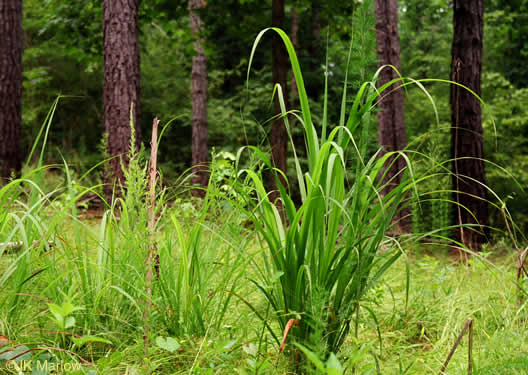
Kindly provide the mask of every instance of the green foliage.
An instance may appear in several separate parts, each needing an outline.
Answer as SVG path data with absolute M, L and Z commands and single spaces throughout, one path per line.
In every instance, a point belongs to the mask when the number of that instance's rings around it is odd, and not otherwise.
M 525 68 L 524 59 L 525 49 L 520 42 L 519 36 L 522 31 L 521 20 L 526 16 L 526 0 L 517 1 L 515 5 L 498 0 L 486 5 L 485 14 L 482 86 L 482 97 L 486 105 L 483 109 L 483 124 L 485 149 L 486 169 L 487 186 L 501 197 L 507 197 L 507 208 L 523 232 L 527 224 L 524 191 L 528 185 L 524 177 L 524 135 L 525 121 L 523 101 L 526 101 L 523 80 L 519 77 Z M 405 76 L 449 79 L 451 59 L 450 52 L 452 37 L 452 7 L 441 1 L 420 2 L 400 1 L 400 27 L 402 70 Z M 405 108 L 405 121 L 410 144 L 414 145 L 427 156 L 415 159 L 418 173 L 431 168 L 431 156 L 438 162 L 447 161 L 450 157 L 450 123 L 449 85 L 436 83 L 427 85 L 428 91 L 434 100 L 439 117 L 437 121 L 428 99 L 418 87 L 408 87 Z M 443 178 L 429 181 L 418 188 L 422 197 L 427 199 L 414 209 L 417 232 L 438 228 L 437 224 L 451 221 L 451 216 L 440 199 L 449 198 L 449 193 L 443 192 L 450 183 L 450 177 L 444 173 Z M 506 226 L 500 210 L 490 210 L 490 225 L 503 231 L 496 237 L 505 237 Z M 491 163 L 495 163 L 505 169 L 499 168 Z
M 299 86 L 300 113 L 282 109 L 292 147 L 286 186 L 279 185 L 283 212 L 276 207 L 263 187 L 270 167 L 266 144 L 271 107 L 270 39 L 262 39 L 254 50 L 249 90 L 244 87 L 247 58 L 255 32 L 270 23 L 270 1 L 209 2 L 203 12 L 209 73 L 209 139 L 219 152 L 212 151 L 210 184 L 205 200 L 190 200 L 180 186 L 168 191 L 157 181 L 155 241 L 159 255 L 159 279 L 154 279 L 150 363 L 157 373 L 238 374 L 273 374 L 289 372 L 298 347 L 303 354 L 296 370 L 319 374 L 362 373 L 436 374 L 467 316 L 475 318 L 475 373 L 526 373 L 526 304 L 517 305 L 513 255 L 491 245 L 481 257 L 471 259 L 469 271 L 448 259 L 412 254 L 402 263 L 400 244 L 384 236 L 401 200 L 415 189 L 420 201 L 413 201 L 415 232 L 424 234 L 449 223 L 448 199 L 449 109 L 449 86 L 428 84 L 440 120 L 419 87 L 407 86 L 406 120 L 410 141 L 420 152 L 410 153 L 414 175 L 407 174 L 404 185 L 385 198 L 380 197 L 382 159 L 377 159 L 373 105 L 380 94 L 364 83 L 375 64 L 372 2 L 322 2 L 323 41 L 312 41 L 311 2 L 300 0 L 294 4 L 300 15 L 299 64 L 288 44 Z M 25 5 L 24 133 L 30 156 L 22 176 L 0 187 L 0 254 L 8 250 L 8 243 L 22 241 L 22 246 L 0 257 L 0 367 L 9 359 L 56 363 L 89 360 L 92 364 L 75 373 L 139 373 L 143 349 L 144 259 L 150 245 L 145 150 L 132 150 L 124 196 L 110 203 L 100 219 L 79 219 L 88 204 L 80 200 L 88 193 L 100 192 L 97 174 L 83 172 L 100 161 L 102 134 L 102 56 L 101 2 L 78 0 L 71 2 L 27 0 Z M 505 200 L 521 234 L 527 226 L 525 156 L 526 102 L 524 28 L 527 2 L 494 0 L 488 3 L 482 95 L 490 111 L 483 112 L 487 159 L 505 168 L 487 168 L 488 184 Z M 190 67 L 193 54 L 186 2 L 144 1 L 140 12 L 143 128 L 157 115 L 174 120 L 160 147 L 160 158 L 170 175 L 187 170 L 190 160 Z M 400 1 L 403 74 L 409 76 L 449 78 L 452 9 L 442 1 L 421 2 Z M 468 367 L 463 354 L 456 353 L 448 370 L 460 374 Z M 280 356 L 276 346 L 290 323 L 285 350 Z M 416 254 L 423 248 L 418 242 L 400 237 Z M 235 153 L 241 144 L 252 151 L 250 159 Z M 49 104 L 61 93 L 77 96 L 60 99 L 49 111 Z M 502 212 L 496 211 L 492 225 L 502 225 Z M 299 65 L 308 67 L 301 77 Z M 520 186 L 511 183 L 514 174 Z
M 141 59 L 141 88 L 142 124 L 151 124 L 154 117 L 158 117 L 165 121 L 174 120 L 165 133 L 164 140 L 160 145 L 159 162 L 163 164 L 165 172 L 172 176 L 176 172 L 182 172 L 188 168 L 191 158 L 191 130 L 190 126 L 191 120 L 190 74 L 191 66 L 189 55 L 186 51 L 186 19 L 168 21 L 160 25 L 154 22 L 142 26 L 141 43 L 142 48 Z M 146 140 L 150 135 L 150 129 L 146 128 L 143 133 Z
M 524 35 L 528 32 L 528 1 L 524 0 L 515 0 L 511 1 L 497 0 L 493 0 L 486 4 L 485 15 L 486 28 L 485 35 L 485 48 L 484 63 L 490 71 L 497 72 L 513 83 L 516 88 L 528 88 L 528 70 L 525 63 L 528 52 L 528 47 L 526 43 Z
M 60 114 L 54 118 L 55 130 L 51 135 L 50 144 L 64 149 L 69 152 L 75 151 L 83 155 L 99 141 L 102 127 L 102 96 L 102 29 L 102 3 L 91 0 L 77 0 L 67 3 L 56 1 L 29 1 L 24 2 L 25 49 L 24 54 L 24 99 L 23 116 L 25 144 L 29 146 L 42 120 L 45 116 L 50 104 L 60 93 L 75 97 L 64 102 Z M 100 129 L 100 132 L 85 132 L 87 128 Z M 46 154 L 49 161 L 51 154 Z
M 82 187 L 82 175 L 73 187 L 73 172 L 66 163 L 61 170 L 64 177 L 55 176 L 54 181 L 62 183 L 53 195 L 40 188 L 38 197 L 48 197 L 38 206 L 40 215 L 32 214 L 29 189 L 39 170 L 27 171 L 23 180 L 16 180 L 0 190 L 0 202 L 10 210 L 2 216 L 2 242 L 14 229 L 12 241 L 24 234 L 22 223 L 46 229 L 47 238 L 56 238 L 55 246 L 31 248 L 0 257 L 0 286 L 3 298 L 0 307 L 0 332 L 14 342 L 6 342 L 0 337 L 0 367 L 12 358 L 21 369 L 23 359 L 38 363 L 72 363 L 83 368 L 75 373 L 140 373 L 143 345 L 141 341 L 144 258 L 144 249 L 149 243 L 142 226 L 144 215 L 144 162 L 139 157 L 132 162 L 135 175 L 128 179 L 139 185 L 120 203 L 126 206 L 119 217 L 110 209 L 100 220 L 78 219 L 76 203 L 85 191 L 95 191 L 95 187 Z M 297 347 L 289 345 L 302 327 L 293 327 L 287 338 L 285 351 L 279 356 L 270 331 L 279 334 L 281 317 L 274 314 L 265 295 L 257 292 L 249 278 L 266 285 L 266 293 L 275 293 L 290 274 L 275 272 L 269 251 L 251 228 L 243 228 L 238 209 L 242 203 L 254 209 L 255 195 L 249 190 L 254 184 L 246 185 L 241 191 L 246 200 L 240 201 L 221 188 L 231 176 L 230 155 L 225 153 L 213 169 L 207 202 L 178 200 L 171 208 L 160 209 L 155 239 L 160 253 L 160 280 L 155 280 L 153 292 L 152 346 L 149 352 L 149 362 L 157 373 L 229 373 L 269 375 L 291 371 L 291 359 Z M 378 262 L 360 300 L 360 309 L 353 315 L 353 330 L 358 338 L 345 339 L 338 354 L 324 354 L 321 346 L 308 342 L 298 369 L 312 374 L 375 373 L 415 374 L 436 373 L 469 315 L 476 321 L 474 356 L 476 373 L 523 373 L 527 364 L 521 353 L 526 352 L 526 306 L 516 304 L 517 292 L 513 283 L 515 256 L 496 256 L 500 249 L 490 249 L 485 263 L 474 257 L 469 271 L 451 259 L 411 254 L 406 262 L 397 259 L 383 274 L 383 258 L 397 255 L 387 241 L 375 258 Z M 319 273 L 305 284 L 312 299 L 309 314 L 298 314 L 304 322 L 310 314 L 319 329 L 329 322 L 328 295 L 313 285 L 322 281 Z M 454 374 L 466 371 L 465 352 L 461 351 L 451 361 L 448 371 Z M 307 232 L 307 245 L 326 235 L 311 224 Z M 169 284 L 169 277 L 181 280 L 180 288 L 165 294 L 162 283 Z M 343 238 L 335 248 L 336 253 L 345 254 L 347 243 L 358 244 L 349 238 Z M 199 318 L 206 328 L 202 336 L 192 327 Z M 305 216 L 296 229 L 319 217 L 312 208 L 312 219 Z M 329 336 L 315 332 L 312 337 L 324 344 Z M 343 210 L 335 210 L 343 215 L 345 225 L 354 219 Z M 30 240 L 40 238 L 39 230 L 32 230 Z M 51 350 L 41 350 L 34 343 L 45 343 Z M 363 226 L 358 229 L 370 234 L 372 227 Z M 379 340 L 383 342 L 383 352 L 378 354 Z M 181 334 L 170 332 L 177 324 Z M 180 319 L 176 320 L 175 309 L 180 308 Z M 369 253 L 358 247 L 357 255 Z M 246 166 L 258 176 L 260 170 Z M 311 208 L 306 204 L 301 209 L 308 213 Z M 368 189 L 359 194 L 368 199 Z M 357 258 L 348 258 L 351 268 Z M 92 362 L 94 366 L 84 364 L 82 359 Z M 315 269 L 313 262 L 304 269 Z M 411 285 L 405 275 L 411 273 Z M 307 189 L 311 179 L 305 178 Z M 200 297 L 193 300 L 191 292 Z
M 344 373 L 343 367 L 336 357 L 334 353 L 330 353 L 329 359 L 325 363 L 319 359 L 315 353 L 300 345 L 298 345 L 299 349 L 305 354 L 311 363 L 315 366 L 316 370 L 314 373 L 320 374 L 331 375 L 343 375 Z
M 357 348 L 349 353 L 346 358 L 346 366 L 342 364 L 334 353 L 330 353 L 325 362 L 315 353 L 303 346 L 298 344 L 296 345 L 308 359 L 307 369 L 306 370 L 308 374 L 329 375 L 342 375 L 348 373 L 350 369 L 355 374 L 360 374 L 364 375 L 369 374 L 374 374 L 378 363 L 374 363 L 369 357 L 372 357 L 373 347 L 373 342 L 357 346 Z M 377 367 L 377 373 L 380 373 Z
M 102 136 L 102 3 L 91 0 L 76 0 L 71 2 L 27 0 L 24 4 L 24 21 L 25 39 L 24 70 L 23 131 L 26 148 L 31 145 L 51 102 L 60 94 L 72 96 L 61 101 L 60 111 L 56 114 L 45 159 L 49 163 L 62 162 L 53 151 L 58 146 L 66 158 L 82 172 L 99 161 L 100 154 L 97 148 Z M 268 62 L 271 58 L 270 40 L 263 40 L 263 47 L 255 52 L 253 80 L 249 95 L 243 84 L 249 50 L 256 31 L 268 26 L 271 18 L 271 2 L 229 1 L 211 2 L 200 12 L 205 24 L 206 52 L 208 60 L 208 96 L 209 144 L 234 154 L 241 145 L 266 145 L 270 126 L 265 120 L 271 116 L 272 110 L 268 94 L 271 90 L 271 75 Z M 168 178 L 172 180 L 189 168 L 191 159 L 190 80 L 193 51 L 186 1 L 149 0 L 142 3 L 140 9 L 140 32 L 142 104 L 141 128 L 147 140 L 150 133 L 149 127 L 155 115 L 166 120 L 176 118 L 161 146 L 160 161 Z M 512 169 L 522 188 L 526 187 L 522 173 L 524 149 L 522 113 L 523 89 L 526 85 L 526 47 L 523 42 L 527 4 L 526 0 L 505 1 L 493 0 L 486 7 L 482 96 L 491 108 L 498 126 L 498 141 L 489 126 L 485 124 L 486 159 Z M 338 2 L 333 0 L 320 3 L 321 38 L 317 41 L 312 32 L 312 1 L 299 0 L 286 6 L 286 29 L 290 28 L 292 7 L 299 13 L 298 56 L 304 72 L 315 127 L 320 133 L 323 115 L 324 69 L 328 64 L 329 79 L 340 81 L 347 79 L 352 96 L 376 64 L 373 1 Z M 444 1 L 419 2 L 402 0 L 399 5 L 402 72 L 404 76 L 448 79 L 450 72 L 450 48 L 452 36 L 452 7 Z M 406 126 L 410 142 L 417 140 L 436 126 L 436 120 L 426 98 L 417 87 L 407 87 Z M 511 179 L 488 164 L 489 185 L 493 190 L 514 197 L 507 206 L 523 228 L 527 225 L 522 191 L 516 187 L 511 192 Z M 449 89 L 447 85 L 432 84 L 427 87 L 437 106 L 442 130 L 450 124 Z M 434 142 L 442 160 L 448 160 L 448 130 L 439 131 Z M 327 93 L 328 103 L 340 102 L 342 85 L 330 85 Z M 341 113 L 337 106 L 328 106 L 327 113 L 328 125 L 338 124 Z M 429 208 L 425 207 L 418 220 L 430 229 L 435 225 Z M 303 142 L 303 129 L 292 122 L 292 137 L 296 143 Z M 376 137 L 371 131 L 368 148 L 371 155 L 377 148 Z M 291 154 L 288 178 L 295 179 L 295 165 Z M 499 216 L 495 214 L 491 223 L 504 229 Z M 306 156 L 301 147 L 296 153 L 302 165 Z M 511 121 L 519 121 L 511 138 Z M 515 140 L 515 148 L 511 146 L 501 138 Z M 512 89 L 504 90 L 503 78 Z M 432 148 L 427 140 L 422 151 Z M 300 193 L 292 192 L 296 202 Z
M 298 87 L 301 112 L 297 117 L 304 131 L 307 152 L 308 168 L 302 170 L 293 144 L 297 178 L 302 203 L 297 208 L 293 203 L 287 186 L 282 185 L 276 176 L 283 216 L 265 190 L 262 176 L 249 169 L 241 171 L 254 186 L 256 198 L 248 197 L 252 222 L 267 247 L 264 268 L 259 270 L 262 279 L 253 281 L 269 302 L 282 331 L 288 330 L 294 341 L 310 346 L 325 356 L 329 353 L 338 351 L 348 334 L 366 293 L 401 254 L 398 248 L 385 241 L 385 233 L 391 226 L 391 221 L 413 184 L 413 179 L 403 178 L 402 184 L 384 197 L 380 196 L 383 163 L 393 155 L 389 153 L 380 158 L 377 154 L 366 160 L 370 114 L 379 92 L 371 90 L 372 83 L 363 83 L 346 117 L 346 91 L 344 95 L 341 122 L 327 135 L 327 118 L 323 117 L 322 131 L 320 137 L 313 125 L 309 104 L 297 58 L 289 39 L 281 29 L 272 29 L 281 36 L 288 51 Z M 355 179 L 349 187 L 344 176 L 348 159 L 346 154 L 354 158 Z M 276 91 L 282 106 L 282 116 L 291 138 L 289 123 L 283 100 L 281 87 L 277 86 Z M 269 158 L 257 148 L 249 147 L 267 167 L 272 168 Z M 380 255 L 381 244 L 389 245 L 391 249 Z M 263 34 L 265 30 L 258 36 L 253 48 L 255 50 Z M 300 327 L 290 329 L 292 320 L 296 321 Z
M 483 91 L 484 99 L 490 108 L 485 113 L 483 127 L 486 134 L 494 134 L 494 120 L 497 131 L 495 136 L 488 137 L 485 145 L 485 149 L 490 161 L 505 168 L 503 169 L 491 167 L 487 169 L 487 177 L 489 185 L 502 197 L 508 197 L 507 204 L 510 211 L 514 215 L 516 223 L 522 228 L 526 228 L 528 224 L 528 212 L 525 204 L 528 184 L 528 176 L 525 172 L 528 165 L 528 158 L 524 152 L 519 152 L 526 144 L 525 130 L 528 126 L 528 114 L 525 104 L 528 99 L 528 88 L 516 89 L 511 83 L 498 73 L 488 72 L 483 75 Z M 495 226 L 504 228 L 504 219 L 500 212 L 493 212 L 492 221 Z M 512 176 L 516 179 L 518 183 L 513 183 Z
M 244 271 L 247 260 L 244 255 L 245 242 L 235 241 L 231 236 L 238 236 L 240 231 L 237 227 L 232 231 L 224 225 L 237 219 L 237 212 L 225 210 L 219 199 L 224 195 L 229 199 L 234 198 L 230 189 L 226 191 L 224 178 L 228 177 L 225 164 L 217 163 L 214 158 L 210 172 L 210 182 L 203 202 L 195 202 L 199 209 L 192 209 L 190 213 L 182 215 L 181 205 L 166 214 L 170 218 L 163 241 L 158 244 L 160 265 L 158 286 L 161 300 L 158 302 L 163 310 L 169 312 L 161 317 L 168 332 L 179 337 L 186 336 L 203 336 L 212 328 L 217 329 L 221 326 L 231 298 Z M 218 225 L 214 225 L 207 219 L 221 212 L 226 216 L 218 219 Z
M 49 303 L 48 308 L 52 315 L 51 319 L 57 326 L 61 330 L 66 330 L 75 326 L 75 319 L 72 315 L 73 312 L 77 311 L 82 309 L 82 307 L 75 306 L 69 302 L 64 302 L 60 305 Z
M 401 57 L 404 74 L 424 78 L 449 78 L 450 70 L 450 51 L 452 36 L 452 9 L 445 1 L 437 0 L 426 2 L 420 2 L 404 0 L 400 2 L 400 26 L 399 33 L 401 41 Z
M 174 338 L 170 337 L 164 337 L 158 336 L 155 341 L 156 345 L 160 348 L 166 350 L 171 353 L 173 353 L 177 351 L 181 346 L 180 345 Z

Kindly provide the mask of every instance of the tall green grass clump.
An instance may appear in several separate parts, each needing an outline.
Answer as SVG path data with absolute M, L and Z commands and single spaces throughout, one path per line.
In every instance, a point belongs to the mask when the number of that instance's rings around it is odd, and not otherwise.
M 0 187 L 0 255 L 10 255 L 0 260 L 5 264 L 0 275 L 0 291 L 4 296 L 0 301 L 0 327 L 7 326 L 6 333 L 10 328 L 15 329 L 17 323 L 25 318 L 23 312 L 31 301 L 21 296 L 38 277 L 49 269 L 52 257 L 47 254 L 55 245 L 55 228 L 67 212 L 67 207 L 60 207 L 49 220 L 50 213 L 49 208 L 55 200 L 59 189 L 54 187 L 50 192 L 42 189 L 44 174 L 49 167 L 42 164 L 51 123 L 60 98 L 55 100 L 48 113 L 33 144 L 24 169 L 20 178 L 15 178 Z M 34 154 L 37 159 L 36 167 L 31 167 Z
M 48 239 L 52 236 L 49 228 L 41 217 L 42 211 L 47 205 L 50 199 L 50 193 L 44 193 L 34 180 L 34 173 L 30 172 L 18 179 L 14 179 L 5 185 L 0 187 L 0 255 L 0 259 L 5 266 L 0 274 L 0 292 L 4 296 L 0 300 L 0 310 L 2 314 L 1 320 L 9 326 L 16 323 L 21 318 L 19 312 L 26 302 L 20 295 L 28 285 L 30 281 L 45 269 L 36 265 L 45 250 L 49 250 L 49 244 Z
M 76 270 L 81 293 L 80 297 L 85 308 L 87 324 L 98 332 L 102 329 L 116 337 L 123 339 L 138 338 L 144 317 L 142 310 L 146 300 L 151 300 L 151 330 L 148 334 L 153 339 L 158 335 L 168 335 L 180 339 L 205 336 L 210 329 L 218 328 L 222 322 L 232 296 L 225 290 L 235 290 L 246 260 L 241 256 L 242 252 L 235 245 L 244 246 L 240 233 L 232 233 L 224 229 L 224 220 L 213 221 L 221 194 L 212 182 L 203 201 L 191 203 L 192 213 L 182 214 L 183 208 L 179 203 L 171 207 L 168 202 L 174 198 L 162 185 L 160 176 L 156 179 L 154 215 L 154 225 L 149 227 L 150 190 L 148 179 L 148 162 L 144 159 L 144 151 L 136 151 L 134 138 L 130 141 L 129 164 L 124 170 L 126 188 L 110 203 L 110 208 L 104 213 L 96 238 L 96 251 L 79 253 L 74 257 L 67 257 L 72 262 L 70 268 Z M 154 251 L 154 270 L 151 296 L 147 294 L 145 278 L 146 267 L 145 263 L 148 251 Z M 184 178 L 173 193 L 179 194 L 185 182 Z M 216 172 L 213 168 L 211 181 L 215 180 Z
M 176 210 L 166 213 L 170 220 L 166 224 L 166 231 L 159 247 L 160 270 L 158 286 L 160 295 L 159 306 L 164 312 L 161 316 L 163 325 L 169 334 L 179 337 L 203 337 L 212 329 L 218 329 L 223 324 L 230 300 L 238 288 L 248 260 L 244 252 L 251 238 L 243 235 L 238 228 L 231 228 L 230 224 L 239 212 L 224 210 L 222 198 L 225 194 L 217 183 L 217 174 L 221 172 L 212 165 L 209 183 L 205 196 L 202 201 L 196 203 L 198 207 L 193 210 L 190 217 Z
M 318 130 L 312 120 L 308 98 L 298 60 L 288 36 L 281 29 L 264 29 L 258 36 L 253 47 L 250 62 L 263 35 L 269 30 L 279 33 L 287 49 L 297 84 L 301 109 L 300 113 L 286 111 L 280 85 L 275 88 L 282 107 L 282 115 L 293 149 L 297 181 L 301 197 L 300 205 L 295 204 L 289 191 L 291 182 L 281 183 L 280 171 L 275 170 L 275 179 L 280 197 L 277 202 L 272 202 L 265 188 L 262 175 L 250 169 L 244 169 L 238 174 L 251 181 L 255 193 L 246 195 L 250 215 L 256 230 L 266 247 L 263 267 L 259 268 L 260 278 L 252 280 L 262 292 L 274 311 L 276 319 L 287 338 L 314 350 L 325 357 L 332 353 L 337 353 L 351 330 L 357 331 L 359 312 L 366 294 L 401 254 L 401 249 L 395 241 L 384 234 L 391 229 L 393 217 L 408 201 L 414 182 L 410 165 L 403 173 L 402 183 L 385 196 L 381 195 L 384 182 L 385 166 L 399 157 L 409 161 L 404 153 L 377 153 L 369 158 L 367 152 L 367 144 L 371 126 L 370 121 L 376 102 L 388 87 L 401 80 L 395 80 L 376 90 L 377 71 L 372 80 L 361 85 L 350 106 L 344 84 L 339 123 L 331 129 L 327 121 L 327 104 L 328 81 L 325 82 L 324 113 L 321 125 Z M 306 144 L 308 167 L 302 168 L 293 143 L 288 116 L 295 116 L 302 127 Z M 249 147 L 266 166 L 273 168 L 270 159 L 259 148 Z M 354 173 L 352 180 L 347 181 L 346 174 L 351 168 Z M 272 332 L 278 342 L 278 335 Z

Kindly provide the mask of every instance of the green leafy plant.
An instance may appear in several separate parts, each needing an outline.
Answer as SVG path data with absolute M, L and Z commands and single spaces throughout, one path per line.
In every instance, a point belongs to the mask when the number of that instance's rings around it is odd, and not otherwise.
M 76 320 L 73 314 L 77 311 L 83 310 L 83 307 L 73 305 L 67 298 L 63 303 L 59 304 L 51 303 L 46 304 L 50 313 L 49 317 L 57 329 L 56 334 L 57 339 L 55 340 L 64 348 L 70 346 L 71 342 L 70 338 L 73 337 L 72 332 L 76 325 Z M 81 345 L 81 342 L 76 343 Z
M 156 346 L 171 353 L 173 353 L 177 351 L 181 346 L 176 339 L 175 339 L 171 337 L 164 337 L 158 336 L 155 341 Z
M 337 358 L 334 353 L 330 353 L 327 361 L 323 362 L 315 353 L 304 347 L 298 344 L 299 349 L 303 352 L 316 369 L 313 373 L 328 375 L 343 375 L 344 371 L 343 367 Z
M 385 196 L 381 196 L 385 166 L 399 157 L 407 159 L 404 153 L 387 153 L 382 156 L 378 153 L 368 159 L 367 150 L 371 114 L 379 97 L 395 80 L 376 90 L 375 84 L 379 70 L 374 76 L 373 81 L 362 84 L 351 106 L 347 109 L 346 81 L 344 87 L 339 124 L 331 130 L 327 122 L 326 109 L 328 104 L 324 95 L 325 112 L 319 133 L 312 121 L 309 103 L 298 61 L 289 38 L 282 30 L 274 28 L 284 42 L 290 58 L 298 89 L 301 113 L 287 112 L 282 97 L 282 88 L 278 85 L 274 88 L 282 107 L 282 116 L 292 144 L 301 202 L 297 207 L 290 196 L 288 183 L 284 186 L 278 177 L 281 172 L 275 170 L 275 178 L 280 195 L 279 202 L 271 202 L 261 175 L 250 169 L 241 170 L 240 174 L 252 182 L 257 198 L 246 197 L 255 229 L 267 246 L 264 268 L 259 270 L 262 279 L 253 281 L 271 305 L 281 329 L 285 330 L 290 320 L 295 319 L 299 326 L 290 329 L 289 334 L 294 340 L 319 352 L 324 356 L 338 351 L 354 323 L 363 299 L 368 291 L 401 254 L 400 246 L 384 235 L 392 226 L 392 218 L 406 203 L 414 183 L 410 164 L 404 172 L 402 183 Z M 302 170 L 293 144 L 288 118 L 294 115 L 303 128 L 307 151 L 308 167 Z M 259 148 L 249 147 L 269 169 L 273 167 L 269 159 Z M 351 161 L 355 175 L 353 181 L 347 181 L 346 172 Z M 250 62 L 263 35 L 270 29 L 266 29 L 259 34 L 254 44 Z M 240 160 L 243 149 L 237 154 Z
M 78 306 L 74 306 L 71 302 L 66 301 L 60 305 L 52 303 L 48 303 L 48 308 L 51 314 L 52 314 L 51 319 L 56 325 L 60 330 L 66 330 L 74 327 L 76 322 L 74 317 L 71 315 L 76 311 L 84 309 Z

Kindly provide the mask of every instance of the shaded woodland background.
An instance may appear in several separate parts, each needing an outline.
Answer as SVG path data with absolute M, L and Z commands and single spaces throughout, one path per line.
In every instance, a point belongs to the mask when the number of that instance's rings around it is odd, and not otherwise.
M 100 1 L 74 0 L 66 2 L 25 0 L 24 5 L 23 30 L 24 51 L 23 112 L 23 148 L 25 156 L 56 96 L 64 94 L 54 119 L 46 157 L 48 163 L 60 162 L 61 153 L 79 171 L 86 170 L 104 157 L 103 136 L 103 52 L 102 5 Z M 257 51 L 248 90 L 246 86 L 247 66 L 252 44 L 258 31 L 271 25 L 272 1 L 227 0 L 210 2 L 197 11 L 203 21 L 202 37 L 207 64 L 209 153 L 234 152 L 243 144 L 267 145 L 270 132 L 272 77 L 272 38 L 266 37 Z M 176 117 L 161 145 L 160 158 L 166 183 L 172 183 L 191 166 L 191 65 L 195 51 L 187 1 L 150 0 L 141 2 L 139 10 L 139 41 L 141 68 L 141 109 L 139 124 L 144 141 L 149 139 L 152 120 L 156 115 L 165 122 Z M 503 167 L 517 178 L 521 187 L 528 187 L 528 108 L 528 67 L 525 63 L 528 53 L 525 36 L 528 32 L 528 0 L 492 0 L 485 3 L 482 97 L 488 107 L 482 109 L 486 159 Z M 350 92 L 356 90 L 360 82 L 369 79 L 377 66 L 374 8 L 368 2 L 300 1 L 285 4 L 284 29 L 290 36 L 295 29 L 297 49 L 315 117 L 322 116 L 322 101 L 326 52 L 329 60 L 330 103 L 339 103 L 344 75 L 348 73 Z M 452 4 L 448 1 L 401 1 L 399 5 L 399 28 L 401 51 L 402 74 L 407 77 L 450 79 L 451 43 L 453 35 Z M 428 99 L 417 87 L 408 87 L 405 96 L 405 121 L 410 147 L 442 160 L 449 158 L 449 85 L 436 83 L 426 86 L 435 99 L 440 119 L 439 127 Z M 487 183 L 501 197 L 509 196 L 508 208 L 521 228 L 528 226 L 528 212 L 525 195 L 504 170 L 487 166 Z M 413 212 L 413 229 L 422 231 L 448 224 L 450 211 L 445 202 L 429 202 Z M 499 211 L 490 211 L 491 224 L 502 229 L 503 221 Z M 329 116 L 333 124 L 338 122 L 338 106 L 329 107 Z M 380 146 L 373 130 L 370 143 L 373 152 Z M 290 105 L 296 108 L 295 94 L 289 81 Z M 431 190 L 450 184 L 448 180 L 439 180 Z M 352 38 L 351 60 L 346 71 L 347 56 Z M 419 168 L 430 168 L 425 159 Z

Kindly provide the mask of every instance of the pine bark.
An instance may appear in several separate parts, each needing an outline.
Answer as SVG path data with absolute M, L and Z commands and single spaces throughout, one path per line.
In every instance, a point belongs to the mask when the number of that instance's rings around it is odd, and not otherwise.
M 308 60 L 311 73 L 314 78 L 306 83 L 306 87 L 310 95 L 317 99 L 324 90 L 324 88 L 319 78 L 322 75 L 321 66 L 324 60 L 322 53 L 326 47 L 323 47 L 321 41 L 321 9 L 322 7 L 321 0 L 311 0 L 311 36 L 307 49 L 310 56 Z
M 22 54 L 23 50 L 22 39 L 22 0 L 1 0 L 0 5 L 0 174 L 0 183 L 10 177 L 12 173 L 18 173 L 21 168 L 22 159 L 21 150 L 21 133 L 22 111 L 21 107 L 22 87 Z
M 295 51 L 298 55 L 299 45 L 298 33 L 299 29 L 299 14 L 295 8 L 292 10 L 291 33 L 291 41 Z M 295 76 L 292 69 L 291 76 L 291 94 L 292 106 L 296 106 L 294 105 L 297 104 L 292 102 L 297 100 L 296 99 L 298 95 L 297 86 Z
M 451 141 L 451 154 L 453 161 L 453 184 L 455 192 L 453 198 L 458 205 L 454 211 L 453 222 L 457 225 L 478 225 L 485 226 L 480 229 L 476 228 L 461 228 L 456 231 L 456 238 L 469 248 L 476 251 L 480 250 L 482 243 L 486 242 L 487 227 L 489 223 L 488 213 L 487 190 L 482 186 L 486 183 L 483 159 L 483 133 L 480 101 L 471 92 L 457 85 L 452 85 L 450 96 L 452 116 Z M 481 92 L 482 49 L 483 43 L 483 19 L 484 9 L 483 0 L 454 0 L 454 33 L 452 47 L 452 53 L 451 76 L 452 80 L 467 87 L 480 96 Z
M 404 117 L 404 98 L 402 89 L 397 89 L 398 85 L 392 85 L 382 93 L 383 99 L 379 102 L 378 123 L 378 139 L 384 153 L 404 150 L 407 145 L 407 138 Z M 392 65 L 401 72 L 400 51 L 400 44 L 398 30 L 398 7 L 397 0 L 376 0 L 376 31 L 378 62 L 378 67 L 385 65 Z M 406 167 L 405 160 L 401 157 L 388 158 L 385 165 L 386 171 L 384 182 L 385 186 L 381 194 L 386 195 L 401 183 L 403 173 Z M 401 209 L 394 219 L 401 231 L 408 232 L 410 228 L 410 211 L 406 207 Z M 384 68 L 380 75 L 379 87 L 398 77 L 397 73 L 391 68 Z
M 104 128 L 107 135 L 106 146 L 108 157 L 112 157 L 105 169 L 104 178 L 105 185 L 104 190 L 107 199 L 111 198 L 114 184 L 117 186 L 116 194 L 121 194 L 125 184 L 122 166 L 128 167 L 131 135 L 130 121 L 133 121 L 135 131 L 136 147 L 140 145 L 141 135 L 139 123 L 140 113 L 140 61 L 138 41 L 138 12 L 139 0 L 105 0 L 103 4 L 104 62 Z M 133 112 L 131 119 L 131 108 Z
M 204 197 L 209 177 L 207 164 L 208 162 L 208 146 L 207 148 L 208 136 L 207 101 L 207 60 L 204 51 L 204 44 L 205 40 L 202 34 L 203 26 L 203 22 L 197 10 L 205 8 L 205 1 L 201 0 L 189 0 L 190 20 L 191 31 L 194 38 L 194 45 L 195 55 L 192 60 L 192 74 L 191 78 L 192 82 L 192 164 L 193 176 L 192 181 L 193 185 L 201 187 L 198 189 L 193 189 L 193 196 Z
M 278 34 L 274 33 L 272 41 L 272 76 L 274 84 L 280 84 L 287 109 L 288 107 L 287 72 L 287 53 L 282 40 Z M 277 118 L 272 122 L 271 138 L 272 160 L 273 166 L 286 174 L 287 170 L 287 151 L 288 137 L 283 118 Z M 272 23 L 273 27 L 284 29 L 285 21 L 284 0 L 273 0 L 272 5 Z M 274 173 L 271 173 L 269 187 L 271 192 L 270 197 L 275 202 L 279 196 L 275 182 Z M 276 94 L 274 102 L 274 114 L 277 115 L 281 113 L 280 103 Z M 285 184 L 281 176 L 280 179 Z

